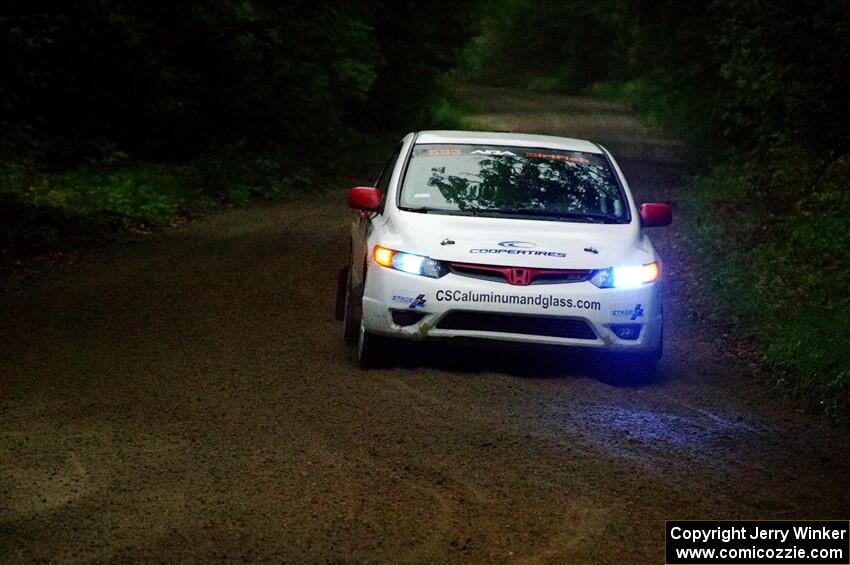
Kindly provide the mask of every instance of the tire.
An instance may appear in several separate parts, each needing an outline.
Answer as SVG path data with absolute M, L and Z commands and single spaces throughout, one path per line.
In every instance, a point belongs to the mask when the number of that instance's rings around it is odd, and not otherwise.
M 659 361 L 663 358 L 664 342 L 664 322 L 662 317 L 661 328 L 661 333 L 658 344 L 656 348 L 652 353 L 655 357 L 655 361 Z
M 648 383 L 654 381 L 657 375 L 657 363 L 659 358 L 656 352 L 651 352 L 642 354 L 632 354 L 628 360 L 627 375 L 636 383 Z
M 631 387 L 651 384 L 659 380 L 657 365 L 663 354 L 663 337 L 653 350 L 638 352 L 607 352 L 595 358 L 598 362 L 594 364 L 603 380 L 615 386 Z
M 661 360 L 663 356 L 663 348 L 664 340 L 662 335 L 656 348 L 649 352 L 643 354 L 647 359 L 651 359 L 653 362 L 657 362 Z
M 351 279 L 351 267 L 345 269 L 346 273 L 345 288 L 343 303 L 343 337 L 346 344 L 353 344 L 358 342 L 362 317 L 362 299 L 363 289 L 360 287 L 353 289 Z
M 348 279 L 348 273 L 349 267 L 345 266 L 340 271 L 338 275 L 335 309 L 335 319 L 339 321 L 344 321 L 345 317 L 345 307 Z
M 655 350 L 643 353 L 622 353 L 613 355 L 612 364 L 613 374 L 611 375 L 616 382 L 625 385 L 639 385 L 653 383 L 657 378 L 657 364 L 661 356 L 661 346 Z
M 357 343 L 357 358 L 359 366 L 363 369 L 370 369 L 379 368 L 387 366 L 389 361 L 388 340 L 384 337 L 373 334 L 365 330 L 361 322 Z
M 345 293 L 343 306 L 344 322 L 344 339 L 347 344 L 356 344 L 357 361 L 360 367 L 364 369 L 380 368 L 389 365 L 391 357 L 390 352 L 390 339 L 367 331 L 363 323 L 362 314 L 363 285 L 352 287 L 350 267 L 346 269 Z

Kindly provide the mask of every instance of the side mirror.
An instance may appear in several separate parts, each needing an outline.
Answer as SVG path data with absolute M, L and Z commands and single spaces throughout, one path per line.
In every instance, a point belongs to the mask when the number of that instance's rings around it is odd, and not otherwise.
M 641 222 L 643 227 L 657 227 L 669 225 L 672 221 L 672 210 L 667 204 L 659 203 L 645 203 L 640 206 L 639 211 Z
M 349 191 L 348 198 L 348 202 L 349 206 L 355 209 L 372 212 L 380 211 L 381 206 L 382 194 L 377 188 L 371 187 L 354 187 Z

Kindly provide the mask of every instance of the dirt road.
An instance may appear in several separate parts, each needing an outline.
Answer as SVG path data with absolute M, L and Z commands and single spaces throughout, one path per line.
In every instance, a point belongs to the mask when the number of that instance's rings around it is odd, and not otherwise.
M 59 561 L 485 562 L 552 563 L 661 563 L 665 518 L 847 518 L 850 513 L 850 440 L 847 432 L 764 393 L 736 357 L 725 355 L 735 337 L 703 320 L 691 258 L 681 245 L 676 224 L 655 234 L 667 274 L 667 343 L 660 382 L 641 387 L 620 386 L 573 356 L 545 351 L 460 351 L 432 347 L 399 367 L 366 373 L 356 369 L 332 313 L 336 272 L 345 261 L 347 212 L 342 191 L 268 207 L 219 213 L 179 230 L 126 242 L 0 295 L 0 562 Z M 625 109 L 604 102 L 486 90 L 478 122 L 490 128 L 584 136 L 602 141 L 618 156 L 640 200 L 683 202 L 687 197 L 678 147 L 640 126 Z

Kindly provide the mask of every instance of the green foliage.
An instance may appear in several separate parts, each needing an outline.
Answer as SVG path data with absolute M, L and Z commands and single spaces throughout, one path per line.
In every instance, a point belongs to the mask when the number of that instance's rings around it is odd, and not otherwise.
M 478 81 L 527 87 L 542 91 L 595 92 L 610 90 L 612 84 L 643 112 L 658 122 L 704 147 L 729 147 L 737 152 L 777 144 L 790 144 L 841 155 L 850 151 L 850 112 L 846 103 L 850 96 L 850 81 L 846 81 L 847 55 L 850 51 L 850 14 L 842 0 L 809 0 L 799 3 L 764 0 L 699 0 L 687 1 L 610 0 L 599 2 L 553 2 L 546 0 L 501 0 L 485 15 L 481 35 L 470 44 L 465 53 L 466 70 Z
M 618 46 L 615 31 L 619 10 L 611 10 L 611 2 L 585 2 L 577 0 L 558 2 L 542 0 L 503 0 L 486 4 L 483 13 L 482 33 L 468 46 L 464 55 L 464 62 L 468 75 L 480 82 L 498 85 L 526 86 L 541 91 L 574 91 L 606 78 L 612 67 Z
M 423 129 L 472 129 L 473 125 L 468 121 L 467 117 L 472 111 L 466 99 L 457 88 L 458 79 L 452 71 L 443 75 L 438 82 L 439 89 L 441 94 L 432 104 L 429 118 L 423 124 Z
M 703 4 L 694 17 L 673 17 L 673 24 L 648 17 L 650 9 L 635 8 L 636 22 L 653 21 L 652 27 L 635 30 L 638 40 L 638 51 L 651 47 L 656 60 L 619 88 L 622 95 L 655 123 L 671 130 L 711 158 L 712 165 L 696 186 L 697 201 L 691 215 L 702 220 L 689 231 L 706 258 L 719 314 L 737 319 L 741 330 L 751 335 L 763 359 L 780 380 L 801 396 L 821 400 L 828 405 L 850 405 L 850 364 L 845 356 L 850 347 L 850 248 L 848 174 L 850 123 L 846 104 L 850 91 L 843 75 L 850 47 L 849 16 L 842 1 L 791 3 L 762 0 L 719 0 Z M 665 51 L 663 37 L 672 38 Z M 688 31 L 702 26 L 701 35 Z
M 713 31 L 711 42 L 729 98 L 723 100 L 720 117 L 727 128 L 727 135 L 749 143 L 798 144 L 808 148 L 846 154 L 850 149 L 850 113 L 846 102 L 850 99 L 850 82 L 846 78 L 850 39 L 850 13 L 845 2 L 838 0 L 809 0 L 795 3 L 764 0 L 716 0 L 712 6 L 721 27 Z
M 242 143 L 248 150 L 283 144 L 309 154 L 355 126 L 377 132 L 398 127 L 413 129 L 428 116 L 429 106 L 437 91 L 436 76 L 455 63 L 457 50 L 466 40 L 470 24 L 464 5 L 453 2 L 432 2 L 424 13 L 419 5 L 370 1 L 275 2 L 268 0 L 195 0 L 177 3 L 83 0 L 71 3 L 11 2 L 0 9 L 0 42 L 9 63 L 0 79 L 0 99 L 4 131 L 0 155 L 30 156 L 53 168 L 69 168 L 86 159 L 101 159 L 115 149 L 145 160 L 185 161 L 223 143 Z
M 642 117 L 648 124 L 663 129 L 692 146 L 697 147 L 706 155 L 710 157 L 727 146 L 715 121 L 705 117 L 712 112 L 707 102 L 701 104 L 696 102 L 706 96 L 697 72 L 692 68 L 668 72 L 654 71 L 630 80 L 594 83 L 584 91 L 588 95 L 626 102 L 639 111 Z
M 494 83 L 596 95 L 628 101 L 655 125 L 663 127 L 695 147 L 705 159 L 706 171 L 694 188 L 689 234 L 705 259 L 719 316 L 737 318 L 743 331 L 751 335 L 766 363 L 798 394 L 850 406 L 850 366 L 845 353 L 850 350 L 850 219 L 850 105 L 850 82 L 846 78 L 850 48 L 850 14 L 843 0 L 805 0 L 801 2 L 766 0 L 608 0 L 592 3 L 533 0 L 500 0 L 494 14 L 485 17 L 482 34 L 467 48 L 466 65 L 476 78 Z
M 87 0 L 65 3 L 13 0 L 0 7 L 0 46 L 4 53 L 4 71 L 0 76 L 0 213 L 0 249 L 5 258 L 61 246 L 62 239 L 136 223 L 160 224 L 187 207 L 222 201 L 241 205 L 259 198 L 278 198 L 295 189 L 316 186 L 317 171 L 347 165 L 349 174 L 360 174 L 388 131 L 409 130 L 433 121 L 432 111 L 439 99 L 439 75 L 456 62 L 458 49 L 467 38 L 470 12 L 457 2 L 433 1 L 423 13 L 422 4 L 338 0 L 279 2 L 268 0 L 192 0 L 185 2 Z M 438 120 L 452 121 L 450 106 L 440 105 Z
M 277 197 L 291 186 L 305 181 L 305 171 L 296 167 L 285 171 L 279 158 L 268 154 L 222 153 L 215 156 L 205 156 L 184 165 L 172 165 L 138 162 L 103 163 L 51 174 L 10 169 L 1 174 L 2 182 L 0 193 L 8 200 L 16 202 L 20 214 L 28 208 L 35 210 L 53 210 L 55 214 L 76 222 L 109 224 L 126 223 L 162 224 L 186 206 L 218 201 L 245 203 L 249 199 Z
M 427 129 L 469 129 L 466 124 L 465 111 L 452 99 L 448 97 L 441 99 L 435 103 L 432 111 L 431 118 L 427 125 Z
M 850 214 L 850 198 L 845 188 L 850 181 L 850 159 L 829 163 L 798 150 L 785 149 L 764 161 L 729 160 L 699 179 L 689 215 L 698 221 L 688 233 L 708 265 L 710 290 L 718 297 L 718 317 L 736 319 L 758 346 L 767 365 L 774 369 L 777 380 L 789 384 L 796 393 L 834 405 L 848 405 L 850 398 L 850 320 L 850 232 L 847 228 Z M 801 183 L 801 179 L 818 179 L 817 187 Z

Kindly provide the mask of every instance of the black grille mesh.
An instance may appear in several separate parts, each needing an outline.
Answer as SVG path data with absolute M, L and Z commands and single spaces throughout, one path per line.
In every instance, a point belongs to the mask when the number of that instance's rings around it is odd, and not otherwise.
M 596 337 L 591 327 L 586 321 L 579 319 L 548 316 L 520 315 L 515 315 L 481 312 L 451 311 L 437 323 L 437 328 L 445 329 L 508 333 L 592 340 Z

